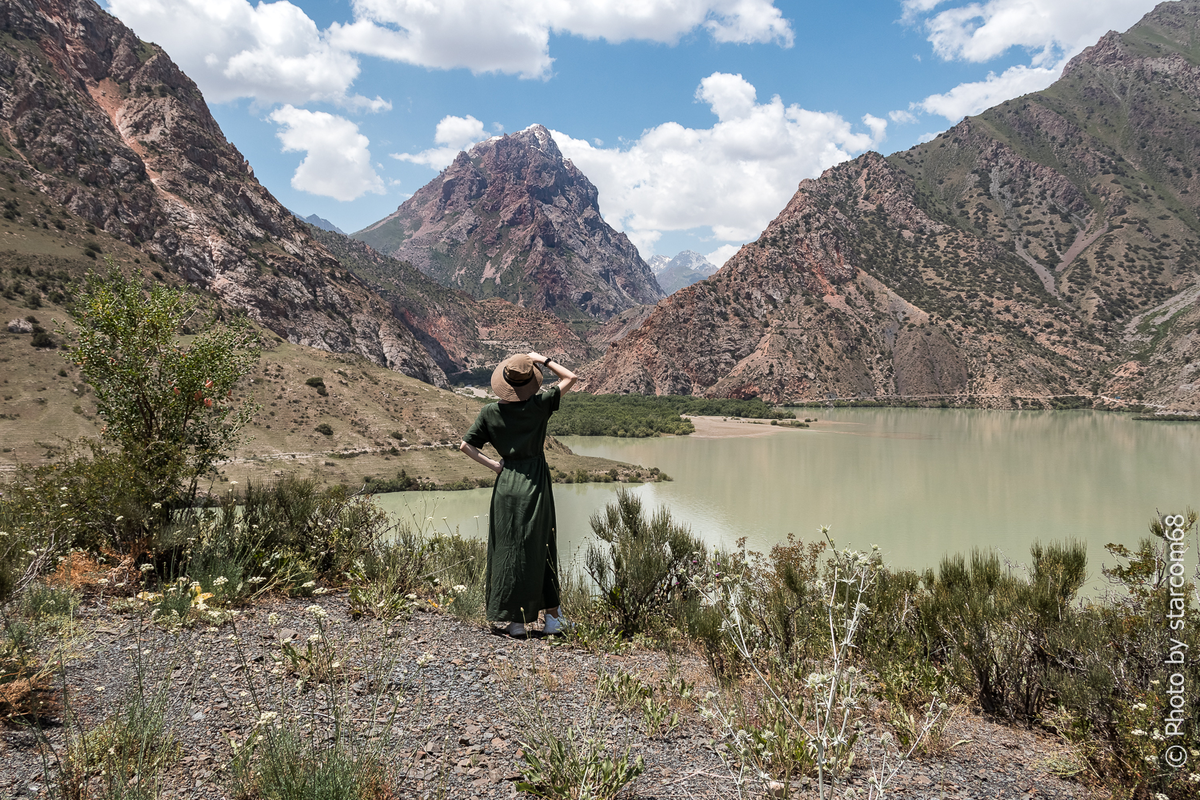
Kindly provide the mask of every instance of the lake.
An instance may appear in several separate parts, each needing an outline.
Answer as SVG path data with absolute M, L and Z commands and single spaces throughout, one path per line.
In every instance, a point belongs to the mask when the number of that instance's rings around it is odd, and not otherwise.
M 1135 422 L 1127 415 L 1089 411 L 999 411 L 940 409 L 801 409 L 797 416 L 820 418 L 810 429 L 791 430 L 747 425 L 741 429 L 767 435 L 707 438 L 697 436 L 636 439 L 567 436 L 562 440 L 578 453 L 657 467 L 675 480 L 632 488 L 650 509 L 663 505 L 710 544 L 728 546 L 745 536 L 751 549 L 766 551 L 790 532 L 805 540 L 815 539 L 824 524 L 837 544 L 865 548 L 878 543 L 889 565 L 901 568 L 934 567 L 945 553 L 968 552 L 974 547 L 995 548 L 1013 562 L 1028 563 L 1031 543 L 1075 538 L 1087 543 L 1093 586 L 1101 563 L 1113 563 L 1103 546 L 1111 541 L 1135 546 L 1158 508 L 1164 514 L 1200 507 L 1200 423 Z M 465 535 L 486 536 L 490 488 L 461 492 L 409 492 L 380 495 L 379 502 L 392 513 L 416 518 L 442 530 L 457 528 Z M 612 500 L 618 484 L 555 485 L 554 489 L 564 563 L 588 540 L 590 515 Z

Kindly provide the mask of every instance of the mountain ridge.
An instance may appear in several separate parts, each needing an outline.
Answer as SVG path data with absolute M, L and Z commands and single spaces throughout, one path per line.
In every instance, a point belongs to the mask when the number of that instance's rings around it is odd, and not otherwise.
M 662 301 L 639 327 L 614 343 L 589 374 L 588 391 L 757 396 L 774 401 L 938 395 L 964 402 L 1001 402 L 1009 396 L 1121 393 L 1182 409 L 1200 409 L 1196 379 L 1200 226 L 1196 216 L 1200 177 L 1191 167 L 1200 153 L 1199 2 L 1164 3 L 1125 34 L 1110 33 L 1074 59 L 1056 84 L 963 120 L 930 142 L 887 157 L 871 152 L 800 183 L 796 194 L 756 242 L 744 246 L 717 274 Z

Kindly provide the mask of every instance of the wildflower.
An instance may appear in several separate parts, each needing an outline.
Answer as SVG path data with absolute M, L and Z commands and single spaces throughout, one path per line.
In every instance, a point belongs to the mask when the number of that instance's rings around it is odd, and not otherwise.
M 467 586 L 462 584 L 457 584 L 452 587 L 453 591 L 457 593 L 463 593 L 467 591 Z
M 268 615 L 268 622 L 270 625 L 275 626 L 279 624 L 280 619 L 278 613 L 273 612 Z
M 1143 703 L 1138 703 L 1133 706 L 1133 709 L 1139 711 L 1143 711 L 1147 709 L 1147 705 Z
M 65 503 L 61 503 L 63 504 L 60 504 L 60 508 L 65 508 L 69 507 L 69 504 Z
M 1200 773 L 1189 773 L 1188 780 L 1193 783 L 1200 783 Z
M 267 725 L 278 717 L 277 712 L 267 711 L 261 714 L 257 722 L 258 725 Z
M 1164 741 L 1164 736 L 1160 731 L 1156 729 L 1151 734 L 1151 738 L 1156 741 Z
M 115 521 L 118 522 L 120 522 L 124 520 L 124 516 L 123 515 L 119 515 L 116 519 Z
M 1171 800 L 1167 795 L 1160 793 L 1155 793 L 1154 800 Z
M 313 604 L 307 607 L 305 610 L 319 620 L 322 620 L 328 617 L 327 613 L 321 606 Z
M 410 593 L 405 596 L 405 599 L 411 601 L 415 601 L 418 599 L 416 594 L 414 593 Z
M 160 510 L 162 507 L 162 503 L 160 502 L 156 502 L 152 504 L 152 508 L 156 510 Z
M 228 583 L 228 578 L 225 576 L 218 576 L 213 582 L 213 587 L 217 587 L 222 586 Z
M 315 587 L 315 581 L 310 580 L 302 584 L 300 588 L 305 589 L 310 589 Z
M 324 587 L 319 587 L 313 590 L 313 595 L 322 595 L 326 594 L 329 590 Z
M 251 584 L 258 584 L 264 582 L 267 578 L 260 576 L 254 576 L 256 577 L 249 578 L 247 582 Z
M 149 563 L 144 563 L 139 569 L 143 573 L 151 572 L 154 568 L 153 564 Z
M 422 667 L 434 659 L 433 654 L 426 652 L 416 660 L 417 665 Z
M 1136 728 L 1131 731 L 1131 735 L 1138 736 L 1145 736 L 1147 735 L 1145 731 L 1141 729 Z
M 1158 762 L 1157 756 L 1147 756 L 1143 758 L 1145 762 L 1152 765 L 1156 765 Z

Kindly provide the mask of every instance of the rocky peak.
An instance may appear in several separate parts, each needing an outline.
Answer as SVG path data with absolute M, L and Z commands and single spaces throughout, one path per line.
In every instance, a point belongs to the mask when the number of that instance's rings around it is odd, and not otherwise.
M 459 153 L 450 166 L 385 219 L 353 235 L 385 254 L 409 261 L 443 285 L 458 288 L 479 299 L 499 297 L 526 307 L 550 311 L 565 319 L 588 318 L 607 319 L 630 307 L 658 301 L 663 295 L 650 270 L 626 236 L 609 227 L 600 214 L 597 188 L 568 160 L 564 159 L 550 132 L 539 124 L 517 133 L 489 139 Z

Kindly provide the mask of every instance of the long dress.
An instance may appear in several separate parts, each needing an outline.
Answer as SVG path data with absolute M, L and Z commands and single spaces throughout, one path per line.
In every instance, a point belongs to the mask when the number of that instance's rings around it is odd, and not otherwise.
M 462 440 L 478 449 L 490 442 L 504 460 L 503 470 L 496 479 L 491 500 L 485 581 L 486 616 L 489 621 L 529 622 L 536 619 L 539 611 L 559 605 L 559 580 L 556 535 L 556 520 L 550 472 L 543 451 L 548 419 L 559 407 L 561 393 L 555 385 L 522 402 L 488 404 L 482 410 Z

